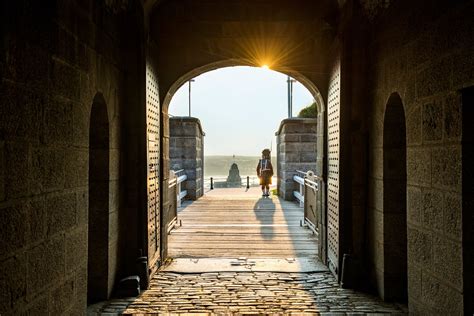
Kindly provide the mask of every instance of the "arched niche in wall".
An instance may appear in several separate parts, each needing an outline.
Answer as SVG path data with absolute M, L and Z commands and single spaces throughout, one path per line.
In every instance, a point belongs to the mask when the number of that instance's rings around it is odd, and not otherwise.
M 5 162 L 5 147 L 4 136 L 2 130 L 0 130 L 0 202 L 2 202 L 5 198 L 5 171 L 6 167 Z
M 391 300 L 401 302 L 407 302 L 407 192 L 407 174 L 406 143 L 406 128 L 405 113 L 401 98 L 397 93 L 393 93 L 389 98 L 385 111 L 383 135 L 383 228 L 384 283 L 383 296 L 385 300 Z
M 462 90 L 462 107 L 461 111 L 462 119 L 462 214 L 461 218 L 462 224 L 462 228 L 463 270 L 464 300 L 464 314 L 471 315 L 474 313 L 474 211 L 474 137 L 474 87 L 470 87 Z M 450 214 L 450 219 L 458 217 L 454 214 Z M 453 207 L 453 213 L 454 213 L 457 207 Z
M 88 304 L 104 300 L 108 298 L 108 246 L 109 224 L 109 123 L 106 103 L 102 94 L 97 93 L 93 101 L 90 118 L 89 151 L 89 205 L 88 228 L 88 290 L 87 289 Z

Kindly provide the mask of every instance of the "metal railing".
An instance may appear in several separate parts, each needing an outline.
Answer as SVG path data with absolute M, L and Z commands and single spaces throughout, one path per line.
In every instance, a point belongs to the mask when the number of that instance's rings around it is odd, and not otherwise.
M 305 186 L 310 188 L 314 191 L 318 191 L 320 185 L 319 183 L 320 177 L 316 175 L 311 171 L 303 172 L 305 171 L 296 170 L 297 175 L 294 175 L 293 179 L 299 186 L 299 190 L 292 193 L 299 202 L 301 207 L 304 207 L 305 199 L 304 200 L 305 194 Z
M 323 200 L 322 190 L 323 182 L 322 178 L 314 174 L 314 172 L 310 171 L 305 172 L 297 170 L 293 179 L 298 185 L 298 191 L 292 192 L 302 208 L 304 206 L 304 219 L 301 224 L 312 230 L 315 234 L 319 233 L 321 223 L 323 222 L 322 214 Z
M 306 172 L 301 171 L 297 170 L 297 175 L 294 175 L 293 179 L 298 185 L 299 189 L 298 191 L 294 191 L 293 194 L 299 203 L 300 207 L 304 207 L 304 191 Z
M 205 178 L 204 183 L 204 188 L 212 190 L 216 188 L 221 188 L 227 180 L 227 177 L 223 176 L 217 177 L 212 176 L 214 177 L 211 177 Z M 259 186 L 259 177 L 255 176 L 241 176 L 241 187 L 245 187 L 246 188 L 255 187 Z M 276 184 L 276 179 L 274 176 L 273 180 Z
M 170 185 L 175 184 L 176 184 L 176 195 L 177 207 L 181 207 L 182 201 L 186 196 L 187 194 L 187 190 L 182 190 L 182 183 L 187 180 L 187 176 L 184 172 L 184 168 L 176 171 L 172 170 L 170 172 Z
M 169 187 L 169 196 L 168 194 L 169 201 L 168 206 L 164 208 L 164 212 L 163 219 L 166 230 L 169 235 L 170 231 L 177 225 L 178 220 L 177 215 L 178 215 L 177 210 L 181 205 L 181 201 L 187 195 L 187 191 L 182 189 L 182 183 L 187 180 L 187 176 L 184 173 L 184 169 L 179 170 L 170 170 L 169 181 L 168 185 Z

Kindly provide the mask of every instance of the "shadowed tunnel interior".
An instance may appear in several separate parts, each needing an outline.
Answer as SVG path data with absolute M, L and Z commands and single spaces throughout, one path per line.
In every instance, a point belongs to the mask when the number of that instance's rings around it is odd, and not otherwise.
M 406 302 L 412 315 L 471 315 L 473 311 L 473 231 L 472 146 L 474 66 L 474 1 L 268 0 L 139 0 L 101 1 L 17 0 L 0 2 L 0 315 L 86 315 L 88 302 L 113 298 L 127 281 L 138 289 L 136 276 L 149 277 L 150 286 L 168 283 L 175 292 L 178 277 L 157 272 L 167 262 L 168 218 L 164 212 L 174 206 L 173 194 L 169 192 L 170 148 L 169 103 L 176 90 L 188 80 L 207 71 L 228 66 L 267 66 L 300 81 L 320 101 L 315 126 L 316 175 L 321 183 L 321 232 L 323 266 L 331 270 L 322 281 L 304 282 L 307 291 L 322 291 L 327 284 L 336 293 L 343 274 L 343 257 L 352 259 L 356 290 L 366 290 L 376 294 L 374 310 L 383 311 L 386 306 L 380 300 Z M 347 306 L 336 298 L 326 310 L 347 312 L 369 306 L 360 300 L 353 301 Z M 290 283 L 274 281 L 290 289 L 299 276 L 288 276 Z M 295 134 L 303 134 L 303 127 L 294 128 Z M 255 200 L 248 206 L 253 217 Z M 193 248 L 195 255 L 202 255 L 202 249 Z

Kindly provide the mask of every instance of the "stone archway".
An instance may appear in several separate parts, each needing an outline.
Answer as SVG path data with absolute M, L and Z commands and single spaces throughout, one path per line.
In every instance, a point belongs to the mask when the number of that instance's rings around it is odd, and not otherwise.
M 160 145 L 162 161 L 161 165 L 162 170 L 161 173 L 163 181 L 161 187 L 165 187 L 168 174 L 169 176 L 170 159 L 169 154 L 170 150 L 169 146 L 170 128 L 168 109 L 172 98 L 178 89 L 189 80 L 207 72 L 228 67 L 243 66 L 249 66 L 247 61 L 234 59 L 232 60 L 226 60 L 206 65 L 193 70 L 182 76 L 172 84 L 170 90 L 167 92 L 161 105 L 161 116 L 162 136 Z M 318 134 L 318 148 L 324 148 L 323 144 L 324 140 L 323 136 L 325 120 L 325 106 L 323 98 L 318 88 L 310 79 L 295 71 L 286 70 L 286 72 L 274 70 L 286 74 L 296 79 L 310 92 L 316 102 L 318 113 Z M 166 212 L 171 204 L 169 201 L 169 194 L 165 191 L 161 191 L 161 198 L 162 206 L 161 211 Z M 318 169 L 318 174 L 321 174 L 324 154 L 323 150 L 317 151 L 318 157 L 318 161 L 321 165 Z M 161 247 L 167 251 L 168 246 L 166 243 L 167 239 L 165 236 L 161 236 Z M 166 232 L 166 221 L 162 220 L 161 230 Z M 320 243 L 325 242 L 325 236 L 321 236 Z M 166 218 L 167 216 L 162 214 L 161 218 Z
M 88 228 L 88 273 L 87 292 L 88 304 L 107 299 L 110 291 L 108 283 L 108 252 L 109 230 L 109 123 L 106 103 L 102 94 L 97 93 L 93 101 L 90 118 L 89 147 L 89 205 Z
M 327 161 L 324 156 L 327 151 L 325 132 L 327 119 L 325 101 L 329 85 L 328 62 L 334 58 L 331 50 L 336 31 L 336 21 L 339 10 L 337 4 L 331 1 L 297 0 L 293 2 L 268 0 L 260 1 L 251 8 L 245 3 L 225 4 L 218 0 L 198 5 L 191 1 L 158 1 L 155 6 L 148 6 L 149 13 L 147 27 L 149 39 L 146 56 L 147 62 L 147 149 L 148 185 L 147 244 L 150 266 L 159 261 L 158 252 L 163 260 L 166 253 L 166 242 L 162 235 L 157 244 L 157 225 L 166 224 L 162 212 L 169 208 L 167 187 L 169 182 L 169 125 L 168 106 L 172 97 L 178 88 L 187 81 L 205 72 L 228 66 L 251 66 L 258 67 L 266 65 L 273 70 L 289 75 L 302 83 L 313 95 L 318 105 L 317 158 L 317 167 L 316 174 L 324 177 Z M 155 167 L 159 167 L 160 173 L 157 177 Z M 159 145 L 149 139 L 159 139 Z M 157 161 L 155 154 L 161 158 Z
M 403 302 L 407 302 L 407 182 L 406 134 L 406 125 L 404 108 L 400 97 L 397 93 L 393 93 L 389 98 L 385 111 L 383 137 L 383 247 L 384 251 L 383 256 L 384 264 L 383 271 L 384 287 L 382 293 L 383 299 Z

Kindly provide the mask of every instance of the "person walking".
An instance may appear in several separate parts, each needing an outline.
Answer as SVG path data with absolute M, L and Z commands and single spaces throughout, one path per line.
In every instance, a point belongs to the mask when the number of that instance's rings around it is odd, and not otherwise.
M 264 197 L 268 197 L 269 195 L 269 188 L 272 183 L 273 169 L 273 167 L 270 160 L 270 155 L 271 153 L 269 149 L 264 149 L 262 152 L 262 159 L 259 160 L 256 171 L 258 176 L 260 180 L 260 184 L 262 189 L 262 196 Z

